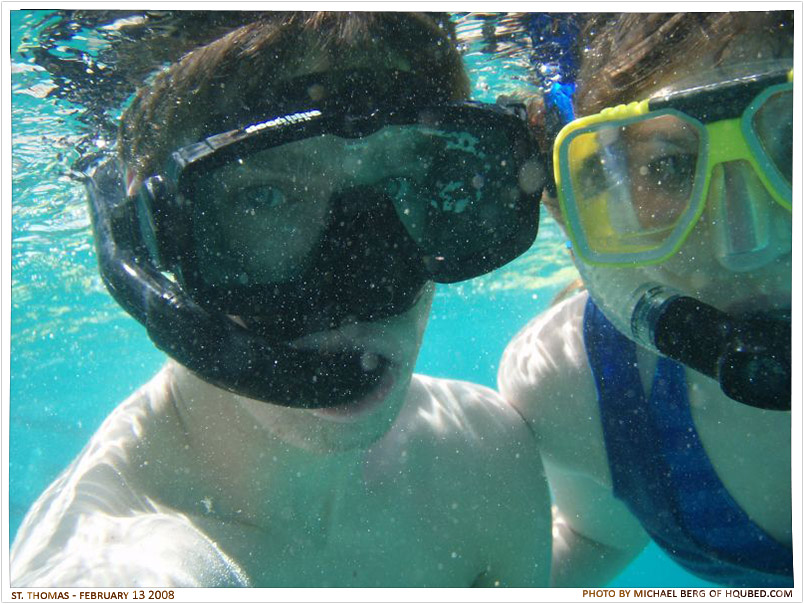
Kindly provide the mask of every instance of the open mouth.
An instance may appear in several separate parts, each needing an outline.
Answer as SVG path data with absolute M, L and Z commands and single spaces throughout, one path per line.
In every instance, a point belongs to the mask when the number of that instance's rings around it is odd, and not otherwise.
M 384 403 L 396 384 L 396 377 L 391 364 L 388 363 L 376 385 L 363 397 L 346 404 L 330 407 L 323 407 L 308 410 L 313 414 L 328 420 L 343 423 L 355 421 L 369 414 L 378 408 Z
M 298 338 L 291 343 L 294 347 L 316 350 L 324 352 L 351 351 L 357 350 L 362 351 L 360 363 L 363 370 L 372 372 L 382 365 L 382 371 L 374 387 L 364 395 L 348 403 L 330 407 L 320 407 L 308 410 L 313 414 L 331 421 L 346 422 L 354 421 L 373 412 L 385 402 L 397 382 L 398 366 L 392 359 L 388 349 L 389 344 L 385 338 L 378 339 L 378 335 L 364 326 L 353 325 L 343 329 L 319 332 Z
M 378 378 L 366 393 L 361 387 L 361 392 L 355 394 L 355 398 L 344 404 L 342 397 L 337 405 L 307 408 L 308 412 L 327 420 L 343 423 L 353 422 L 374 412 L 384 405 L 395 388 L 404 372 L 399 358 L 406 358 L 394 331 L 385 325 L 362 322 L 351 322 L 333 329 L 323 329 L 284 341 L 291 346 L 299 350 L 338 356 L 339 353 L 350 357 L 355 354 L 359 354 L 359 365 L 344 367 L 344 371 L 373 374 Z M 262 327 L 262 317 L 229 317 L 247 329 L 256 330 Z M 349 377 L 348 372 L 344 377 L 344 387 L 348 387 Z M 360 375 L 353 378 L 360 380 Z

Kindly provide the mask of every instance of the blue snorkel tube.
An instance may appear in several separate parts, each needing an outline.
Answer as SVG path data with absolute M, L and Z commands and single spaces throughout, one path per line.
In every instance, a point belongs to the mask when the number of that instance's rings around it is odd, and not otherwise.
M 629 294 L 629 288 L 613 273 L 596 277 L 578 266 L 585 281 L 615 293 L 617 299 L 603 306 L 623 310 L 629 320 L 625 323 L 617 317 L 610 317 L 621 331 L 642 345 L 716 380 L 724 394 L 737 402 L 765 410 L 791 410 L 791 316 L 765 316 L 762 312 L 746 318 L 734 317 L 696 299 L 657 283 L 643 284 Z M 577 62 L 573 51 L 580 28 L 577 15 L 536 13 L 531 16 L 528 25 L 534 50 L 531 59 L 539 84 L 544 91 L 545 125 L 551 142 L 563 126 L 575 119 L 573 103 Z M 551 177 L 546 188 L 554 198 L 557 194 L 555 183 Z M 552 178 L 553 170 L 551 164 L 548 170 Z M 552 163 L 552 152 L 547 156 Z
M 571 13 L 554 14 L 544 13 L 531 13 L 525 23 L 531 42 L 532 49 L 530 59 L 537 86 L 543 90 L 544 114 L 544 125 L 548 140 L 553 141 L 563 126 L 575 119 L 574 106 L 575 81 L 578 65 L 574 50 L 580 27 L 578 15 Z M 549 177 L 545 188 L 554 198 L 557 194 L 553 177 L 552 154 L 550 149 L 545 149 Z
M 544 94 L 545 118 L 545 125 L 550 141 L 554 140 L 563 126 L 575 119 L 573 100 L 575 89 L 575 83 L 563 83 L 559 81 L 554 81 L 546 88 Z M 553 156 L 552 152 L 546 152 L 549 177 L 545 186 L 549 194 L 553 197 L 557 197 L 556 185 L 553 179 Z

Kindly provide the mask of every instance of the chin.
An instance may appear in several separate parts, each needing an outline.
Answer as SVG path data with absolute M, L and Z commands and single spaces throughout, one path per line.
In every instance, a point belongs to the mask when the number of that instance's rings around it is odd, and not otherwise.
M 381 409 L 359 421 L 347 424 L 329 422 L 318 426 L 318 439 L 308 441 L 305 448 L 322 453 L 338 453 L 352 451 L 361 451 L 369 448 L 391 431 L 407 399 L 407 384 L 403 392 L 397 393 L 384 401 Z
M 370 399 L 356 402 L 355 406 L 347 405 L 340 407 L 317 409 L 290 408 L 261 403 L 249 407 L 250 413 L 273 437 L 286 444 L 312 453 L 325 454 L 342 453 L 366 449 L 379 440 L 391 429 L 406 401 L 413 372 L 409 371 L 396 377 L 390 387 L 381 385 L 366 397 Z
M 427 291 L 414 306 L 404 313 L 377 322 L 357 323 L 303 337 L 293 342 L 297 347 L 323 350 L 360 349 L 382 358 L 387 362 L 385 370 L 376 385 L 364 396 L 345 405 L 315 409 L 293 408 L 251 401 L 246 406 L 248 411 L 267 432 L 285 443 L 307 450 L 321 453 L 340 452 L 368 447 L 381 438 L 390 430 L 405 403 L 428 316 L 434 289 L 430 283 Z

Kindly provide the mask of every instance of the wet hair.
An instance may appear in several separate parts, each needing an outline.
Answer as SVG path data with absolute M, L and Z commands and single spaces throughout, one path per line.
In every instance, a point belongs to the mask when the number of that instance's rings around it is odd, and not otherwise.
M 139 90 L 121 119 L 118 144 L 122 160 L 141 177 L 146 177 L 162 167 L 169 153 L 177 148 L 229 127 L 238 127 L 257 117 L 253 113 L 264 106 L 275 82 L 299 72 L 325 72 L 338 69 L 366 69 L 388 71 L 414 72 L 425 86 L 418 94 L 426 94 L 436 103 L 469 97 L 469 82 L 456 46 L 453 26 L 445 15 L 420 13 L 318 12 L 266 12 L 263 16 L 189 53 L 157 75 L 151 84 Z M 386 97 L 402 99 L 413 92 L 406 85 L 386 79 L 382 82 Z
M 788 11 L 719 13 L 679 13 L 594 15 L 587 20 L 579 35 L 580 69 L 577 77 L 576 112 L 580 115 L 594 114 L 606 107 L 642 99 L 647 89 L 653 89 L 680 77 L 675 68 L 679 56 L 693 57 L 697 54 L 714 53 L 716 67 L 730 60 L 756 61 L 793 56 L 793 13 Z M 749 36 L 758 43 L 748 45 L 743 43 L 742 38 Z
M 692 62 L 687 73 L 677 71 L 678 58 L 712 53 L 715 58 L 715 68 L 730 61 L 758 61 L 793 56 L 793 13 L 789 11 L 767 11 L 763 12 L 698 13 L 634 13 L 586 15 L 578 37 L 576 50 L 579 61 L 575 99 L 575 111 L 578 116 L 591 115 L 605 108 L 646 98 L 650 91 L 690 75 L 698 68 Z M 562 223 L 556 200 L 545 196 L 545 204 L 555 218 Z M 531 123 L 540 123 L 540 115 L 531 115 Z M 550 147 L 558 132 L 550 132 Z

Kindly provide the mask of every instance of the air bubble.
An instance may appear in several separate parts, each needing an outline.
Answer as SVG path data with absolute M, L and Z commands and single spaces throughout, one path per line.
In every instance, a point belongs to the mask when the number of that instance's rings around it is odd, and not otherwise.
M 379 358 L 377 354 L 371 353 L 366 352 L 361 355 L 360 362 L 362 370 L 366 372 L 371 372 L 375 370 L 379 365 Z
M 537 161 L 527 161 L 521 168 L 519 172 L 519 186 L 526 194 L 532 194 L 541 190 L 545 183 L 545 173 L 543 168 Z

